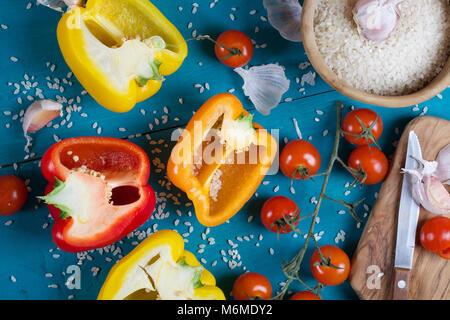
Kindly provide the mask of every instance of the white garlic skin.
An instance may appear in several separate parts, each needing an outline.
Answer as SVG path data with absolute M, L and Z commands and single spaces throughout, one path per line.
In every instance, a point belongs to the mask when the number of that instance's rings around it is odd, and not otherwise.
M 399 4 L 404 0 L 359 0 L 355 5 L 353 9 L 353 17 L 358 27 L 358 31 L 362 37 L 368 40 L 379 42 L 388 39 L 396 27 L 400 18 L 400 13 Z
M 289 90 L 290 82 L 286 77 L 283 66 L 275 64 L 269 64 L 265 65 L 252 67 L 249 69 L 237 68 L 233 70 L 242 77 L 244 81 L 243 89 L 246 96 L 248 96 L 259 112 L 264 115 L 269 115 L 271 110 L 277 106 L 280 102 L 283 94 Z

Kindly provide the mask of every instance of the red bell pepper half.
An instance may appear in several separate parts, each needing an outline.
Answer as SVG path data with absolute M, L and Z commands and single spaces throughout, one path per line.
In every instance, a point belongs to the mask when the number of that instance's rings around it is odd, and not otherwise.
M 52 236 L 55 243 L 60 249 L 69 252 L 79 252 L 107 246 L 122 238 L 146 222 L 150 217 L 155 207 L 155 194 L 153 190 L 147 183 L 150 171 L 150 162 L 145 152 L 135 144 L 121 139 L 100 137 L 81 137 L 64 140 L 50 147 L 44 155 L 41 162 L 41 170 L 45 178 L 49 183 L 46 189 L 46 196 L 41 197 L 47 204 L 55 223 L 52 229 Z

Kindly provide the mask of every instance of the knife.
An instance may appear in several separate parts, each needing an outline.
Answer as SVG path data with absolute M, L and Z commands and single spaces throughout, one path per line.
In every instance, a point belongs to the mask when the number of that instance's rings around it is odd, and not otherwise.
M 410 178 L 405 174 L 403 178 L 401 194 L 398 215 L 397 235 L 394 268 L 393 300 L 407 300 L 408 298 L 410 271 L 412 267 L 415 246 L 416 232 L 420 208 L 419 204 L 413 199 L 412 192 L 412 184 Z M 405 169 L 417 169 L 419 165 L 415 159 L 421 159 L 422 155 L 419 141 L 414 131 L 410 131 L 408 141 L 405 165 Z

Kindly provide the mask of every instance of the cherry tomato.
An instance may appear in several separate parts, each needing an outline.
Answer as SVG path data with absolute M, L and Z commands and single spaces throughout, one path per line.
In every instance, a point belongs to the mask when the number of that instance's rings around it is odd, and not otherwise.
M 27 199 L 28 195 L 28 191 L 24 182 L 19 178 L 15 176 L 11 175 L 0 176 L 0 215 L 5 216 L 13 215 L 20 210 L 25 203 Z
M 346 140 L 355 145 L 360 146 L 371 144 L 375 142 L 374 140 L 378 140 L 381 135 L 383 131 L 383 124 L 382 120 L 376 112 L 372 110 L 365 108 L 354 110 L 347 114 L 342 123 L 342 127 Z M 362 135 L 362 137 L 358 137 L 358 135 Z M 370 130 L 370 128 L 373 123 L 373 126 Z
M 325 245 L 320 247 L 320 250 L 325 259 L 329 261 L 329 265 L 319 265 L 322 261 L 318 250 L 315 251 L 311 257 L 310 266 L 312 273 L 316 280 L 325 285 L 333 286 L 338 285 L 344 282 L 347 278 L 349 274 L 350 270 L 350 261 L 347 255 L 343 250 L 336 246 L 332 245 Z
M 251 39 L 247 35 L 240 31 L 236 30 L 229 30 L 224 32 L 220 35 L 216 41 L 215 50 L 216 55 L 218 59 L 226 65 L 235 68 L 241 67 L 247 64 L 251 59 L 253 55 L 254 48 Z M 227 49 L 230 49 L 237 52 L 234 54 Z M 222 45 L 228 48 L 221 47 L 221 45 Z
M 308 174 L 311 176 L 316 174 L 320 167 L 321 159 L 319 152 L 312 144 L 305 140 L 298 139 L 290 142 L 284 147 L 280 155 L 280 168 L 284 175 L 291 179 L 302 180 L 306 179 Z
M 322 300 L 318 295 L 310 291 L 299 291 L 301 292 L 297 292 L 291 296 L 290 300 Z
M 295 202 L 288 198 L 283 196 L 276 196 L 267 200 L 264 204 L 261 210 L 261 220 L 264 226 L 269 230 L 276 233 L 286 234 L 292 231 L 292 228 L 285 221 L 283 217 L 285 217 L 293 220 L 293 224 L 297 225 L 300 212 Z
M 425 249 L 429 251 L 438 253 L 442 257 L 446 259 L 450 259 L 450 219 L 446 217 L 441 216 L 432 218 L 426 221 L 420 230 L 420 241 L 422 245 Z
M 234 283 L 232 290 L 232 295 L 235 300 L 247 300 L 260 299 L 267 300 L 271 298 L 272 294 L 272 288 L 269 280 L 264 276 L 260 274 L 252 272 L 248 272 L 239 276 Z
M 373 146 L 366 145 L 356 148 L 350 155 L 348 162 L 348 166 L 356 170 L 361 169 L 368 175 L 363 183 L 362 178 L 356 177 L 364 184 L 369 185 L 376 184 L 382 181 L 386 176 L 388 172 L 389 167 L 389 163 L 384 153 L 377 148 Z

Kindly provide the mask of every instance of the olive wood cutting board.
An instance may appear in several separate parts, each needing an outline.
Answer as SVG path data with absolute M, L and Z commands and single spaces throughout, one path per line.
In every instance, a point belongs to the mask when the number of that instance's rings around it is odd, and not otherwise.
M 422 151 L 423 158 L 430 161 L 435 159 L 439 151 L 450 142 L 450 121 L 430 116 L 424 116 L 413 119 L 408 125 L 403 133 L 391 162 L 391 169 L 381 188 L 356 250 L 353 256 L 349 280 L 351 285 L 361 299 L 370 299 L 383 300 L 392 299 L 393 277 L 393 270 L 396 241 L 398 209 L 403 176 L 400 171 L 404 165 L 409 132 L 413 129 L 419 138 Z M 437 254 L 429 252 L 422 248 L 418 239 L 419 231 L 425 220 L 435 216 L 421 207 L 416 237 L 413 266 L 410 272 L 409 299 L 423 300 L 440 299 L 450 299 L 450 260 L 441 259 Z

